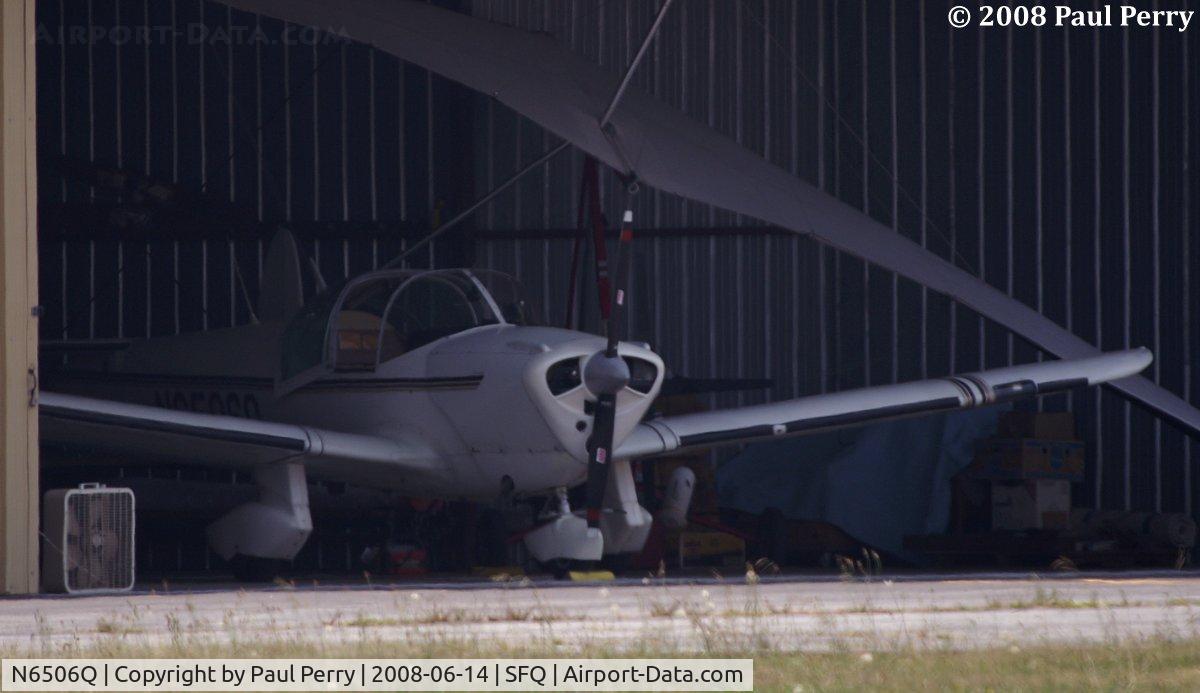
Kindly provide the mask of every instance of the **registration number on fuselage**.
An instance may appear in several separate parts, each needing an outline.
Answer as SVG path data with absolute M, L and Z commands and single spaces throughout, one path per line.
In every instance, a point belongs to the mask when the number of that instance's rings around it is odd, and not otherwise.
M 262 419 L 259 404 L 255 395 L 250 393 L 208 390 L 155 390 L 154 395 L 154 404 L 159 407 L 191 412 L 233 416 L 254 419 Z

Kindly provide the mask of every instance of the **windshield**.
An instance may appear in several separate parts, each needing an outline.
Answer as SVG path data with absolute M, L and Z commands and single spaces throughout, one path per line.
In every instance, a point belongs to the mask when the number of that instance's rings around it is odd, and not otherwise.
M 487 290 L 500 310 L 506 323 L 517 325 L 540 325 L 540 312 L 535 304 L 528 300 L 521 284 L 510 275 L 495 270 L 480 270 L 472 269 L 471 273 Z
M 383 362 L 441 338 L 483 325 L 496 324 L 500 322 L 484 294 L 468 275 L 458 272 L 432 272 L 414 278 L 398 289 L 391 298 L 380 340 L 379 361 Z

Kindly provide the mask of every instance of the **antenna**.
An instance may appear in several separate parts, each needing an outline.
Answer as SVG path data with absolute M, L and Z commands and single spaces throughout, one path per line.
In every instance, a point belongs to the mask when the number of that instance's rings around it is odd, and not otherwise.
M 313 274 L 314 280 L 316 284 L 316 293 L 320 294 L 325 292 L 329 289 L 314 258 L 309 255 L 308 260 L 310 269 Z

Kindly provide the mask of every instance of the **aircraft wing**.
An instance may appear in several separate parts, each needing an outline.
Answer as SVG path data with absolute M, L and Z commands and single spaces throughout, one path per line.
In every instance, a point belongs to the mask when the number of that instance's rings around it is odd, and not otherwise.
M 921 381 L 857 389 L 747 407 L 658 418 L 640 424 L 617 448 L 615 456 L 622 459 L 648 457 L 685 449 L 697 449 L 807 433 L 903 417 L 977 407 L 1113 381 L 1135 375 L 1151 363 L 1153 355 L 1144 348 L 1079 359 L 1043 362 Z
M 43 391 L 39 396 L 39 418 L 42 443 L 60 447 L 113 454 L 113 464 L 128 464 L 135 459 L 234 469 L 251 469 L 260 465 L 285 461 L 300 461 L 313 478 L 351 482 L 369 481 L 375 473 L 387 473 L 394 478 L 407 473 L 414 482 L 439 474 L 442 469 L 434 452 L 419 443 L 410 444 L 378 436 L 356 434 L 229 416 L 188 412 Z M 89 455 L 89 464 L 105 457 Z

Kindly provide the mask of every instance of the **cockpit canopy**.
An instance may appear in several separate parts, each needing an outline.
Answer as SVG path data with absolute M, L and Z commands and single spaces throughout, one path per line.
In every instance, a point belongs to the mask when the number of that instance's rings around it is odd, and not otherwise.
M 323 364 L 336 371 L 371 371 L 381 364 L 439 339 L 481 326 L 499 324 L 529 324 L 529 312 L 522 300 L 519 284 L 510 276 L 495 271 L 454 269 L 450 270 L 388 270 L 370 273 L 350 280 L 339 290 L 327 291 L 300 310 L 285 328 L 282 341 L 281 380 L 287 380 Z

